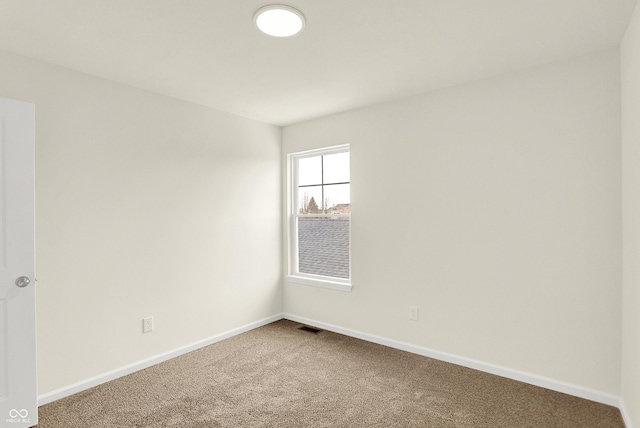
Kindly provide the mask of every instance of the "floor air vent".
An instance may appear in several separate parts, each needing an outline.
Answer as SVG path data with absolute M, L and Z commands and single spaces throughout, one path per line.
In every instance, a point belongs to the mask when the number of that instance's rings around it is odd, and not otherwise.
M 323 330 L 318 329 L 308 326 L 302 326 L 298 328 L 300 330 L 315 334 L 317 334 Z

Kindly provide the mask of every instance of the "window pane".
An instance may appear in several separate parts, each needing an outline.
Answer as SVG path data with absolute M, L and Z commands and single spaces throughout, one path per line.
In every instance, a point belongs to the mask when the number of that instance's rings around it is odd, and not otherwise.
M 324 184 L 350 182 L 350 156 L 349 152 L 343 152 L 324 156 L 323 162 L 324 172 Z
M 327 214 L 350 214 L 350 184 L 340 184 L 338 185 L 328 185 L 324 186 L 324 195 L 326 208 L 325 209 Z
M 322 207 L 322 186 L 312 186 L 308 187 L 303 187 L 298 189 L 298 206 L 297 204 L 299 214 L 316 214 L 321 213 Z
M 322 156 L 316 156 L 314 157 L 300 158 L 298 161 L 298 186 L 307 185 L 318 185 L 322 184 Z
M 304 217 L 298 219 L 298 249 L 299 255 L 298 260 L 300 273 L 312 274 L 340 278 L 349 279 L 350 275 L 349 268 L 349 218 L 330 218 Z

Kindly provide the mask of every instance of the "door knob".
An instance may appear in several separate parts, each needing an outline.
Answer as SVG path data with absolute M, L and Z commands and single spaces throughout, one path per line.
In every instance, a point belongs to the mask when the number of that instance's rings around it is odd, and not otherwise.
M 23 288 L 30 284 L 31 280 L 26 276 L 19 276 L 15 281 L 15 283 L 18 287 Z

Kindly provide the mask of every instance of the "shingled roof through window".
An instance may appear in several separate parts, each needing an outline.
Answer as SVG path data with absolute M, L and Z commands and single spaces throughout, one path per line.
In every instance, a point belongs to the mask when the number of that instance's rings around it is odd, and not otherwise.
M 349 259 L 349 219 L 345 218 L 299 218 L 298 229 L 299 272 L 346 279 L 350 278 Z

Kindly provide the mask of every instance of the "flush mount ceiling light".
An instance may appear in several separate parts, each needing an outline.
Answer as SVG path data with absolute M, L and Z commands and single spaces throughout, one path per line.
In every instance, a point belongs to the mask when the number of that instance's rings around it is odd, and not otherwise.
M 301 12 L 294 8 L 284 5 L 271 5 L 260 8 L 254 15 L 254 23 L 258 29 L 268 35 L 276 37 L 289 37 L 299 33 L 304 29 L 305 23 L 305 19 Z

